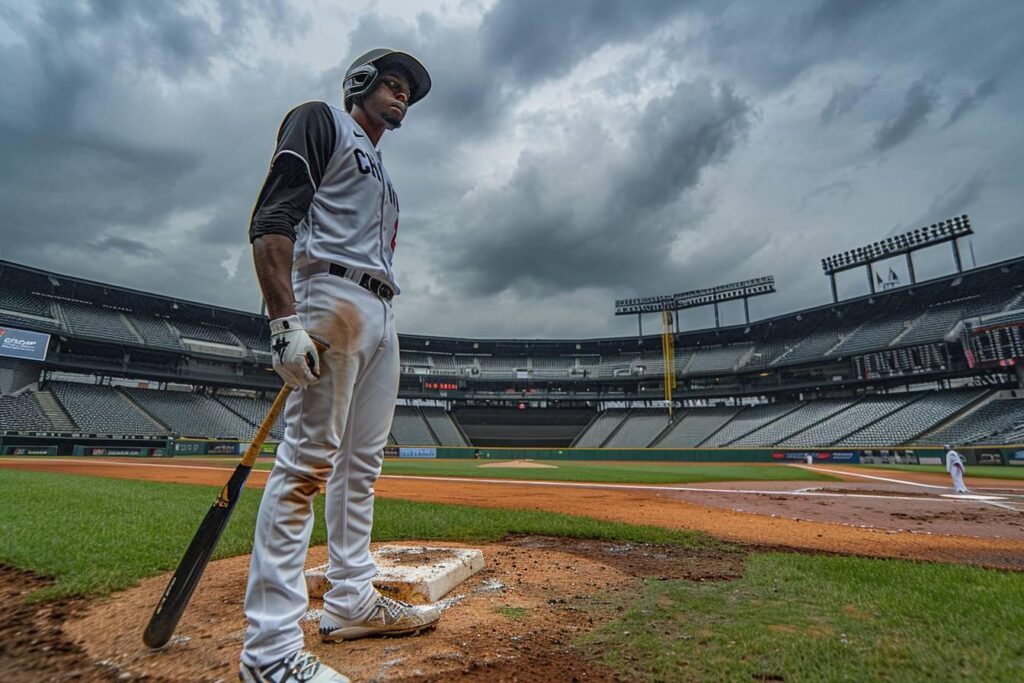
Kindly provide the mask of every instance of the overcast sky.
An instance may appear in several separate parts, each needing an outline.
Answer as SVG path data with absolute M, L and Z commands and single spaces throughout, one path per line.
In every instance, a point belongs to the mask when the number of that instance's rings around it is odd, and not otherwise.
M 308 99 L 340 104 L 342 72 L 356 54 L 381 45 L 418 56 L 433 76 L 433 92 L 410 110 L 404 127 L 382 139 L 384 161 L 401 197 L 402 225 L 395 265 L 403 292 L 396 305 L 401 332 L 476 337 L 593 337 L 635 333 L 636 317 L 613 317 L 614 299 L 671 293 L 774 273 L 779 293 L 751 301 L 752 316 L 766 317 L 831 300 L 820 258 L 961 213 L 970 213 L 976 232 L 972 249 L 979 265 L 1024 253 L 1024 97 L 1024 3 L 1014 0 L 614 1 L 610 0 L 368 1 L 217 0 L 208 2 L 0 0 L 0 258 L 73 275 L 220 305 L 258 311 L 259 299 L 246 234 L 251 208 L 264 178 L 280 120 L 290 108 Z M 919 258 L 918 277 L 938 276 L 953 269 L 949 248 L 936 248 Z M 861 295 L 868 287 L 861 271 L 840 277 L 841 296 Z M 684 316 L 687 328 L 711 324 L 710 310 Z M 725 322 L 740 322 L 742 306 L 723 306 Z M 902 260 L 892 264 L 905 281 Z

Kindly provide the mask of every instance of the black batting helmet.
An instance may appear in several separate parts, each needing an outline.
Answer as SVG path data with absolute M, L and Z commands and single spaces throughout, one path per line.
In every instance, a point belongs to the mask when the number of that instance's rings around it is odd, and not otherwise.
M 355 98 L 368 93 L 375 87 L 380 71 L 385 70 L 388 66 L 395 65 L 402 67 L 407 71 L 412 80 L 410 84 L 411 93 L 408 104 L 414 104 L 428 94 L 431 87 L 431 79 L 425 67 L 414 57 L 404 52 L 383 48 L 378 48 L 366 52 L 355 60 L 346 72 L 343 84 L 344 104 L 346 111 L 350 111 Z

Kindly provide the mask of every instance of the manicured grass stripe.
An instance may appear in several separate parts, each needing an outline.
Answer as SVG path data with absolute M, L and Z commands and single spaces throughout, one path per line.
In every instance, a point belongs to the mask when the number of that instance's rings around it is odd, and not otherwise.
M 218 488 L 7 470 L 0 470 L 0 562 L 55 578 L 57 583 L 41 596 L 104 594 L 134 585 L 137 580 L 175 568 L 198 525 L 215 498 Z M 626 541 L 720 546 L 718 542 L 696 533 L 635 526 L 548 512 L 496 510 L 382 499 L 376 502 L 374 541 L 409 539 L 467 541 L 496 541 L 510 534 L 537 534 Z M 219 544 L 215 559 L 249 552 L 262 489 L 246 489 Z M 323 544 L 326 538 L 321 495 L 314 502 L 316 519 L 311 544 Z
M 645 462 L 625 463 L 620 462 L 568 461 L 543 460 L 535 462 L 555 467 L 530 468 L 485 467 L 486 461 L 464 460 L 405 460 L 385 459 L 382 471 L 384 475 L 406 475 L 502 479 L 608 483 L 675 484 L 728 481 L 840 481 L 835 477 L 810 470 L 783 465 L 715 464 L 670 464 Z M 257 463 L 260 469 L 270 469 L 273 463 Z
M 621 619 L 587 637 L 586 642 L 604 651 L 604 661 L 631 680 L 755 681 L 760 680 L 811 681 L 1020 681 L 1024 665 L 1024 575 L 962 566 L 836 557 L 821 557 L 771 553 L 750 555 L 743 578 L 726 582 L 648 581 L 643 599 L 628 606 Z

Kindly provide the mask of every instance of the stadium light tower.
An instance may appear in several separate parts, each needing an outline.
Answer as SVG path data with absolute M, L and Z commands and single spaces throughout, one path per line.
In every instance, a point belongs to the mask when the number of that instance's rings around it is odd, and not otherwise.
M 836 273 L 860 267 L 865 267 L 871 294 L 876 293 L 873 264 L 878 261 L 902 254 L 906 256 L 908 272 L 911 283 L 916 283 L 916 278 L 912 255 L 914 251 L 946 242 L 951 242 L 957 272 L 963 272 L 961 256 L 957 239 L 974 233 L 969 218 L 966 214 L 878 241 L 872 244 L 836 254 L 822 259 L 822 269 L 830 279 L 833 301 L 838 302 L 836 282 Z

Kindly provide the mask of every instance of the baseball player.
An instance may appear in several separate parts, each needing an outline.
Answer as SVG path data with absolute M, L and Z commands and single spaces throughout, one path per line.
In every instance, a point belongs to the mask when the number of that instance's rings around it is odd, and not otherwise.
M 946 451 L 945 462 L 946 468 L 952 478 L 954 491 L 956 493 L 967 493 L 969 492 L 964 483 L 963 479 L 965 470 L 963 457 L 948 444 L 944 446 Z
M 369 636 L 414 634 L 435 626 L 441 615 L 436 606 L 417 607 L 379 595 L 370 582 L 377 572 L 369 551 L 376 481 L 391 425 L 399 384 L 399 346 L 390 300 L 399 292 L 392 269 L 399 222 L 399 201 L 377 146 L 383 132 L 401 127 L 408 109 L 428 93 L 432 83 L 425 68 L 411 54 L 379 48 L 361 55 L 347 70 L 343 84 L 344 112 L 323 102 L 306 102 L 288 113 L 280 128 L 270 170 L 256 203 L 250 227 L 255 266 L 268 311 L 274 369 L 293 390 L 284 409 L 286 430 L 259 509 L 245 602 L 247 626 L 239 676 L 245 682 L 311 681 L 336 683 L 349 680 L 304 651 L 300 621 L 308 605 L 303 569 L 312 523 L 312 500 L 325 483 L 330 589 L 325 595 L 320 631 L 322 641 L 333 642 Z M 330 346 L 319 358 L 309 333 L 327 340 Z

